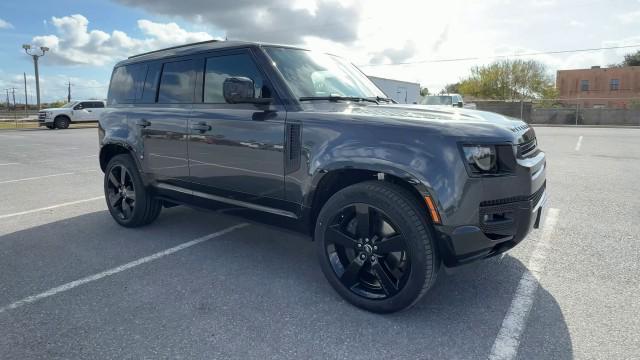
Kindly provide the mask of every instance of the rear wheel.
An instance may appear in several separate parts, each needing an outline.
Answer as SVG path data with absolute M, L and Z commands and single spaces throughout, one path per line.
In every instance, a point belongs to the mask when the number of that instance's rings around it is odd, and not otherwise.
M 110 213 L 116 222 L 125 227 L 137 227 L 149 224 L 158 218 L 162 207 L 161 201 L 154 199 L 150 191 L 145 186 L 135 164 L 130 156 L 126 154 L 122 154 L 114 157 L 110 160 L 105 171 L 104 184 L 104 191 Z
M 357 184 L 343 189 L 330 198 L 319 214 L 315 235 L 321 267 L 329 282 L 340 295 L 352 304 L 370 311 L 383 313 L 398 311 L 411 307 L 425 294 L 435 280 L 439 266 L 432 229 L 426 218 L 426 213 L 412 194 L 393 184 L 376 181 Z
M 70 119 L 68 117 L 64 116 L 58 116 L 54 121 L 54 126 L 59 129 L 66 129 L 68 128 L 70 123 Z

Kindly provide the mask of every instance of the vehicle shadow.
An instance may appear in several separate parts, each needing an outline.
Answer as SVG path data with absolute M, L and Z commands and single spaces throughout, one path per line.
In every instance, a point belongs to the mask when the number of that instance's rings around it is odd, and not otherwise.
M 506 255 L 461 268 L 453 274 L 441 272 L 435 285 L 415 307 L 405 312 L 385 315 L 374 314 L 355 308 L 340 298 L 326 282 L 317 263 L 314 243 L 304 234 L 270 225 L 272 218 L 267 217 L 245 228 L 114 276 L 56 296 L 65 299 L 55 309 L 56 300 L 43 300 L 16 310 L 25 312 L 24 316 L 0 316 L 0 327 L 10 335 L 0 342 L 0 353 L 18 354 L 28 348 L 31 353 L 62 353 L 63 357 L 100 357 L 100 349 L 117 345 L 119 353 L 138 358 L 159 356 L 178 357 L 188 350 L 191 358 L 383 358 L 486 359 L 502 323 L 525 267 L 519 259 Z M 11 299 L 3 297 L 0 306 L 60 285 L 151 254 L 247 219 L 230 215 L 234 210 L 214 213 L 179 207 L 165 210 L 154 225 L 139 229 L 126 229 L 116 226 L 105 210 L 31 228 L 0 236 L 0 263 L 10 264 L 0 277 L 0 284 L 10 290 Z M 551 293 L 539 286 L 518 358 L 538 358 L 571 359 L 573 354 L 572 343 L 562 311 Z M 47 338 L 47 344 L 34 347 L 32 340 Z M 65 352 L 69 347 L 82 352 L 71 356 Z M 82 257 L 79 267 L 68 265 Z

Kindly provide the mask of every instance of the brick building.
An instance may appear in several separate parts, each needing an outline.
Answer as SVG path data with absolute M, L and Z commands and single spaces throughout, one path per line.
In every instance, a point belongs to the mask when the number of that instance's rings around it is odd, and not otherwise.
M 579 103 L 581 107 L 590 108 L 628 108 L 632 105 L 640 104 L 640 66 L 617 68 L 608 68 L 592 67 L 591 69 L 559 70 L 557 74 L 556 85 L 563 103 L 570 105 Z

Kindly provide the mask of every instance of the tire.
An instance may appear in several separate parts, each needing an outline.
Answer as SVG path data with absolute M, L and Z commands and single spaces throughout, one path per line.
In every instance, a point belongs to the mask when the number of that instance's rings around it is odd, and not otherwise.
M 381 181 L 369 181 L 350 186 L 336 193 L 328 200 L 319 213 L 314 236 L 316 243 L 321 269 L 331 285 L 344 299 L 356 306 L 372 312 L 387 313 L 405 310 L 416 304 L 434 283 L 440 264 L 433 230 L 426 211 L 412 194 L 397 185 Z
M 162 204 L 160 200 L 155 199 L 147 187 L 145 187 L 137 167 L 132 158 L 127 154 L 121 154 L 113 157 L 109 162 L 105 170 L 104 183 L 104 187 L 105 199 L 111 215 L 116 222 L 125 227 L 138 227 L 150 224 L 158 218 L 162 208 Z
M 66 129 L 68 128 L 70 124 L 70 120 L 68 117 L 64 116 L 57 116 L 59 117 L 55 118 L 54 123 L 55 128 L 60 129 Z

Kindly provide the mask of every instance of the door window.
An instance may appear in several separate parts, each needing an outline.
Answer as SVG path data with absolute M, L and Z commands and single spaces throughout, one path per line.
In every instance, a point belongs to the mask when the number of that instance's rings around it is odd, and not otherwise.
M 140 99 L 142 92 L 142 86 L 144 82 L 147 70 L 147 64 L 133 64 L 118 67 L 114 70 L 111 81 L 109 91 L 108 99 L 109 104 L 120 104 L 133 103 L 138 99 Z
M 158 93 L 157 103 L 193 103 L 195 72 L 195 64 L 194 60 L 181 61 L 164 63 Z
M 263 77 L 248 53 L 212 57 L 206 59 L 206 64 L 204 80 L 204 103 L 226 103 L 223 94 L 223 84 L 225 79 L 229 77 L 246 77 L 254 80 L 255 94 L 257 98 L 265 97 L 266 98 L 271 97 L 269 89 L 265 86 Z

